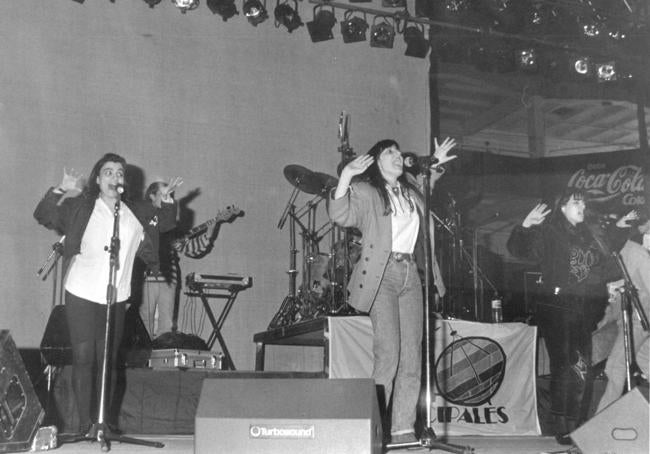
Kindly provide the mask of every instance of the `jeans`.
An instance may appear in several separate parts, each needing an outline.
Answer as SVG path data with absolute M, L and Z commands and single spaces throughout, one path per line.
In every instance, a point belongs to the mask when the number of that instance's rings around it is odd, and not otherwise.
M 173 323 L 173 315 L 176 291 L 174 285 L 163 280 L 158 281 L 154 280 L 145 280 L 142 293 L 142 301 L 139 310 L 140 316 L 151 338 L 154 339 L 164 333 L 172 331 Z M 156 312 L 157 310 L 158 316 L 156 321 Z
M 413 432 L 416 415 L 416 409 L 420 390 L 421 372 L 421 358 L 423 323 L 423 299 L 421 283 L 415 262 L 407 260 L 398 262 L 391 256 L 388 263 L 375 300 L 369 314 L 373 325 L 373 342 L 374 364 L 372 376 L 377 384 L 384 388 L 385 402 L 387 407 L 392 395 L 391 434 Z

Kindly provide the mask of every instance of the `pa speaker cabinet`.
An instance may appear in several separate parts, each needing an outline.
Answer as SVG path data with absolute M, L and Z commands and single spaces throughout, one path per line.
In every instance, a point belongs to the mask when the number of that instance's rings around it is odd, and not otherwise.
M 44 416 L 44 412 L 32 385 L 21 357 L 8 330 L 0 330 L 0 452 L 8 452 L 25 451 L 30 449 L 30 444 Z
M 375 385 L 372 379 L 328 379 L 254 378 L 250 379 L 228 378 L 204 379 L 195 421 L 195 454 L 211 454 L 215 452 L 234 454 L 380 454 L 382 450 L 382 431 Z
M 576 430 L 570 436 L 584 454 L 634 454 L 638 453 L 649 454 L 649 416 L 648 389 L 637 387 L 619 399 L 615 401 Z

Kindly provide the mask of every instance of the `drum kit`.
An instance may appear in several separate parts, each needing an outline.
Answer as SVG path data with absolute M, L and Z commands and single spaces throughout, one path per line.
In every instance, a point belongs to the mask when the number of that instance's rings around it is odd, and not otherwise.
M 354 229 L 345 229 L 335 225 L 328 220 L 319 227 L 317 223 L 317 210 L 322 201 L 327 204 L 328 194 L 338 184 L 338 179 L 325 173 L 311 171 L 307 168 L 299 165 L 287 165 L 283 171 L 285 178 L 294 188 L 278 224 L 281 230 L 289 220 L 290 253 L 289 281 L 289 291 L 280 308 L 269 324 L 269 330 L 298 322 L 334 314 L 341 315 L 353 312 L 347 301 L 347 283 L 352 266 L 361 255 L 360 233 Z M 300 208 L 296 207 L 295 203 L 300 192 L 314 196 Z M 301 253 L 301 272 L 297 268 L 299 250 Z M 301 236 L 301 249 L 297 249 L 297 236 Z M 298 274 L 302 276 L 298 287 Z

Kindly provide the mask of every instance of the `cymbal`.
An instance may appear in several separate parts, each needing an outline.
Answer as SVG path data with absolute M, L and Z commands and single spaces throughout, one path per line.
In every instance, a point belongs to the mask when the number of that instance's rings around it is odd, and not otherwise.
M 319 178 L 310 170 L 300 165 L 287 165 L 283 172 L 285 177 L 293 186 L 306 193 L 315 195 L 320 193 L 322 189 L 322 185 Z
M 326 193 L 332 189 L 332 188 L 336 187 L 338 183 L 338 179 L 325 173 L 315 172 L 314 175 L 319 181 L 321 185 L 321 189 L 318 193 Z

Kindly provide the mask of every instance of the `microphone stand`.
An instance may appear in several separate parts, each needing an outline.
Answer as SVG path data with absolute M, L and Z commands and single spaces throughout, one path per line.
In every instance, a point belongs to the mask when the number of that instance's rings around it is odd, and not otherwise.
M 59 240 L 52 245 L 52 250 L 48 257 L 37 271 L 37 275 L 44 281 L 45 281 L 50 273 L 57 263 L 62 254 L 63 250 L 63 242 L 65 238 L 65 234 Z
M 430 316 L 430 302 L 431 286 L 430 271 L 432 267 L 432 253 L 430 241 L 430 179 L 431 175 L 429 167 L 420 170 L 424 177 L 423 191 L 424 195 L 423 230 L 425 259 L 424 268 L 424 320 L 425 354 L 426 361 L 425 366 L 426 394 L 425 398 L 426 408 L 426 425 L 419 440 L 415 442 L 399 443 L 392 443 L 387 445 L 387 449 L 399 449 L 413 447 L 426 447 L 430 449 L 436 449 L 459 454 L 469 454 L 474 452 L 472 447 L 449 444 L 439 441 L 431 425 L 431 406 L 432 400 L 431 377 L 431 354 L 432 334 Z
M 639 318 L 644 331 L 648 332 L 649 328 L 648 319 L 639 299 L 637 290 L 632 281 L 626 266 L 623 261 L 618 251 L 613 251 L 612 254 L 623 275 L 624 283 L 622 294 L 621 305 L 623 328 L 623 340 L 625 356 L 626 376 L 626 386 L 625 391 L 631 391 L 633 387 L 633 371 L 635 367 L 633 333 L 633 329 L 631 319 L 631 313 L 633 308 Z
M 119 195 L 114 207 L 113 232 L 110 247 L 104 247 L 109 253 L 109 280 L 107 286 L 106 320 L 105 327 L 100 396 L 98 415 L 98 421 L 92 425 L 88 433 L 66 441 L 98 441 L 103 452 L 110 451 L 111 441 L 161 448 L 165 445 L 160 442 L 142 440 L 113 433 L 106 422 L 106 402 L 109 354 L 110 352 L 109 343 L 111 331 L 111 307 L 116 301 L 117 294 L 116 287 L 117 271 L 120 267 L 119 260 L 120 241 L 119 236 L 119 212 L 121 204 Z

